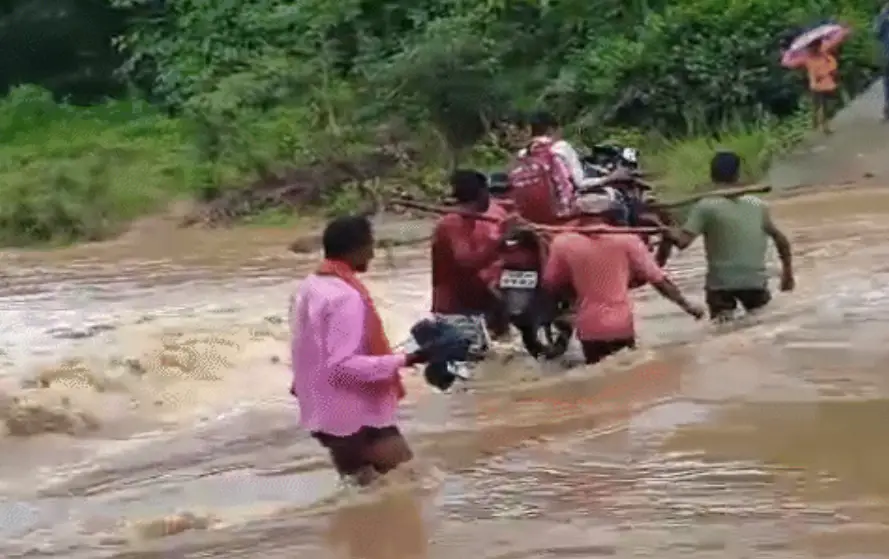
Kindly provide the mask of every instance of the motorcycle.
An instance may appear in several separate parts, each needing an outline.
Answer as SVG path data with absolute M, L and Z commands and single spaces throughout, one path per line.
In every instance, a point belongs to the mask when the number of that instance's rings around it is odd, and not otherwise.
M 609 175 L 621 168 L 629 171 L 627 181 L 611 185 L 611 189 L 618 195 L 623 211 L 609 216 L 614 223 L 634 227 L 669 227 L 675 224 L 672 214 L 657 205 L 657 201 L 651 194 L 651 186 L 644 182 L 645 173 L 639 169 L 639 149 L 612 144 L 600 144 L 593 147 L 591 154 L 581 159 L 587 176 L 601 177 Z M 662 237 L 644 235 L 642 238 L 660 266 L 665 266 L 672 253 L 672 244 Z M 600 186 L 580 192 L 582 194 L 604 189 Z
M 510 189 L 509 183 L 508 174 L 504 172 L 493 172 L 488 175 L 489 190 L 492 196 L 495 198 L 501 199 L 507 197 Z
M 543 238 L 530 229 L 517 228 L 507 236 L 502 256 L 502 268 L 499 284 L 499 290 L 511 323 L 520 333 L 523 345 L 533 358 L 555 359 L 565 353 L 573 333 L 573 325 L 569 317 L 574 297 L 568 292 L 554 298 L 542 288 L 542 275 L 547 247 Z
M 542 274 L 547 246 L 545 239 L 529 229 L 518 229 L 507 237 L 502 256 L 502 267 L 499 288 L 512 325 L 520 332 L 524 347 L 534 358 L 555 359 L 566 353 L 573 332 L 572 311 L 575 298 L 570 292 L 554 296 L 544 291 L 541 285 Z M 673 223 L 670 215 L 650 205 L 651 198 L 647 196 L 650 187 L 641 180 L 642 174 L 639 169 L 638 151 L 634 148 L 605 144 L 594 146 L 591 155 L 582 158 L 586 174 L 590 176 L 606 176 L 621 167 L 630 171 L 628 182 L 613 189 L 619 194 L 622 208 L 617 215 L 609 216 L 612 222 L 630 226 L 661 226 Z M 504 173 L 491 173 L 489 182 L 492 195 L 496 198 L 509 198 L 508 176 Z M 662 240 L 656 247 L 651 237 L 643 237 L 660 265 L 664 265 L 670 255 L 671 244 Z M 642 286 L 644 282 L 634 280 L 629 287 L 634 288 Z M 597 187 L 586 192 L 602 189 Z
M 603 174 L 608 174 L 620 168 L 623 168 L 638 172 L 640 152 L 637 148 L 630 147 L 613 144 L 597 144 L 591 149 L 591 153 L 587 156 L 582 158 L 582 162 L 594 173 Z

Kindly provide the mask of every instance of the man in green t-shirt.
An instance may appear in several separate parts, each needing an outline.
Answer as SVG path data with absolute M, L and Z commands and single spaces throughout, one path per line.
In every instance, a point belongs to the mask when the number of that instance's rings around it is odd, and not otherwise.
M 706 198 L 693 205 L 683 227 L 671 234 L 672 241 L 681 249 L 687 248 L 699 235 L 704 237 L 707 265 L 706 288 L 706 300 L 711 319 L 724 320 L 732 317 L 739 303 L 748 312 L 762 308 L 771 301 L 766 268 L 766 255 L 769 237 L 774 242 L 782 264 L 781 291 L 793 291 L 795 284 L 792 263 L 791 247 L 788 238 L 774 225 L 766 201 L 749 195 Z M 734 152 L 719 152 L 711 160 L 711 179 L 717 188 L 737 186 L 742 161 Z

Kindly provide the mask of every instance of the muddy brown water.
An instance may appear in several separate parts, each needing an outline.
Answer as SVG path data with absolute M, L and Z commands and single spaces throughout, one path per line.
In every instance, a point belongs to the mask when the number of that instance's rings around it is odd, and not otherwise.
M 378 487 L 362 491 L 339 486 L 322 450 L 296 427 L 296 406 L 287 395 L 289 379 L 285 316 L 289 291 L 311 267 L 312 256 L 296 257 L 281 250 L 291 240 L 285 231 L 143 232 L 120 241 L 57 251 L 4 253 L 0 281 L 0 419 L 0 557 L 140 558 L 211 557 L 481 558 L 712 557 L 880 557 L 889 555 L 889 477 L 883 426 L 889 415 L 889 384 L 884 365 L 889 357 L 889 191 L 856 190 L 805 195 L 775 203 L 776 215 L 795 243 L 799 288 L 791 295 L 779 294 L 770 310 L 725 329 L 693 322 L 647 290 L 638 295 L 638 321 L 643 348 L 594 368 L 534 364 L 508 343 L 497 347 L 497 357 L 457 392 L 442 395 L 412 377 L 403 426 L 418 454 L 417 461 Z M 423 248 L 399 249 L 388 263 L 382 257 L 370 281 L 394 338 L 400 339 L 429 306 L 428 271 Z M 699 245 L 670 263 L 675 278 L 697 298 L 702 294 L 702 255 Z

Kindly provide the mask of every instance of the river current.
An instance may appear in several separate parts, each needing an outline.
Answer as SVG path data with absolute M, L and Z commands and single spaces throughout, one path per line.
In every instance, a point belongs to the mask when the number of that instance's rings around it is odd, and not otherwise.
M 775 218 L 794 242 L 798 287 L 791 295 L 778 293 L 768 311 L 725 328 L 694 321 L 646 287 L 637 296 L 640 349 L 593 367 L 574 366 L 580 352 L 573 347 L 564 363 L 535 364 L 513 343 L 497 345 L 495 359 L 453 392 L 441 395 L 410 374 L 402 426 L 419 458 L 371 490 L 340 487 L 322 448 L 297 428 L 297 410 L 291 397 L 286 317 L 288 296 L 301 277 L 310 272 L 316 256 L 287 253 L 288 231 L 252 229 L 217 231 L 142 230 L 113 242 L 49 251 L 11 251 L 0 255 L 0 557 L 137 558 L 233 557 L 568 559 L 610 557 L 744 558 L 877 557 L 889 556 L 889 477 L 881 424 L 889 415 L 889 225 L 889 195 L 884 190 L 860 189 L 806 194 L 774 203 Z M 368 281 L 392 337 L 400 340 L 429 307 L 428 248 L 414 245 L 377 260 Z M 669 270 L 691 297 L 702 299 L 703 257 L 699 244 L 672 260 Z

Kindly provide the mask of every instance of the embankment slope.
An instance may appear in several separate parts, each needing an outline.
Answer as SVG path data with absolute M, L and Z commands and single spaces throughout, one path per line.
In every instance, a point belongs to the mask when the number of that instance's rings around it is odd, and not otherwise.
M 878 81 L 839 112 L 832 121 L 833 134 L 828 136 L 814 135 L 791 154 L 775 162 L 769 172 L 767 180 L 777 191 L 809 186 L 850 184 L 889 185 L 889 123 L 882 122 L 883 97 L 882 84 Z

